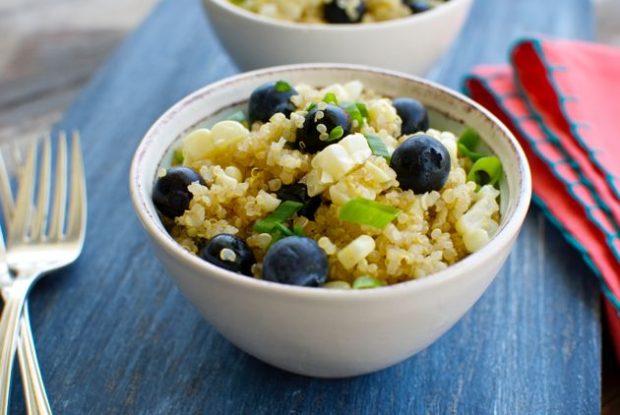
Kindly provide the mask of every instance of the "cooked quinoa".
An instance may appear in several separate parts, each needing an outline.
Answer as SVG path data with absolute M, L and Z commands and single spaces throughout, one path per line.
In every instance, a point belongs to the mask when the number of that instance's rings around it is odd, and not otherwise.
M 359 22 L 366 23 L 383 21 L 401 18 L 425 11 L 446 2 L 447 0 L 351 0 L 229 0 L 234 4 L 253 12 L 267 17 L 295 22 L 312 23 L 355 23 Z M 329 11 L 325 11 L 330 7 L 343 10 L 342 19 L 349 21 L 339 21 L 338 17 L 330 18 Z
M 491 183 L 481 186 L 467 177 L 473 161 L 461 155 L 455 134 L 430 128 L 412 135 L 400 133 L 404 123 L 390 99 L 365 88 L 360 81 L 318 88 L 303 84 L 295 85 L 290 102 L 293 106 L 291 114 L 275 113 L 266 122 L 254 121 L 248 130 L 242 122 L 227 120 L 216 123 L 211 129 L 199 128 L 186 135 L 177 151 L 182 154 L 182 165 L 196 171 L 202 182 L 195 180 L 187 186 L 191 199 L 186 210 L 169 222 L 171 235 L 187 250 L 197 254 L 207 241 L 221 234 L 233 235 L 246 242 L 256 259 L 250 270 L 254 277 L 261 279 L 263 260 L 274 240 L 274 233 L 255 232 L 255 224 L 271 214 L 284 202 L 278 198 L 278 192 L 284 186 L 303 182 L 310 197 L 320 197 L 320 204 L 312 219 L 296 214 L 289 221 L 290 227 L 315 241 L 328 258 L 328 286 L 350 286 L 356 279 L 368 277 L 382 285 L 420 278 L 444 269 L 485 245 L 497 231 L 499 220 L 499 192 Z M 396 149 L 409 138 L 423 135 L 433 137 L 448 150 L 450 166 L 446 181 L 440 189 L 419 193 L 401 188 L 396 173 L 388 161 Z M 311 108 L 318 112 L 315 118 L 325 117 L 326 97 L 339 103 L 357 103 L 366 113 L 364 118 L 354 117 L 350 133 L 315 153 L 304 153 L 295 143 Z M 398 213 L 385 226 L 379 227 L 342 220 L 340 216 L 342 207 L 355 198 L 375 202 Z M 366 137 L 378 137 L 387 151 L 388 157 L 376 155 L 367 144 Z M 289 3 L 315 5 L 322 2 L 309 0 Z M 319 132 L 328 141 L 327 131 Z

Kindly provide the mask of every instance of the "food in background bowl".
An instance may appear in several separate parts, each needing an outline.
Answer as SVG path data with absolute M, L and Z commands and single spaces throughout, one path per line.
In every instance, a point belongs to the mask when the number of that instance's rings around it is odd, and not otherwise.
M 253 90 L 246 110 L 237 112 L 207 128 L 197 128 L 189 132 L 175 151 L 171 167 L 160 169 L 153 193 L 154 204 L 163 216 L 174 239 L 187 249 L 207 261 L 231 271 L 271 281 L 302 286 L 344 288 L 373 288 L 419 278 L 444 269 L 485 245 L 497 230 L 499 221 L 499 191 L 494 187 L 502 175 L 501 164 L 495 156 L 482 154 L 478 134 L 468 128 L 457 138 L 453 133 L 429 128 L 427 109 L 413 97 L 388 98 L 367 88 L 359 80 L 317 88 L 304 84 L 291 85 L 282 79 L 266 83 Z
M 303 23 L 267 17 L 238 6 L 227 0 L 202 0 L 211 26 L 229 55 L 242 70 L 261 68 L 277 65 L 306 62 L 328 62 L 355 63 L 392 69 L 420 75 L 425 74 L 456 39 L 474 0 L 451 0 L 427 11 L 401 18 L 363 24 L 341 24 Z M 298 2 L 278 1 L 284 7 L 294 6 Z M 400 3 L 400 0 L 381 0 L 387 3 Z
M 382 21 L 400 18 L 426 11 L 449 0 L 297 0 L 289 1 L 267 0 L 228 0 L 232 3 L 255 13 L 268 17 L 296 22 L 311 23 L 329 23 L 344 24 Z

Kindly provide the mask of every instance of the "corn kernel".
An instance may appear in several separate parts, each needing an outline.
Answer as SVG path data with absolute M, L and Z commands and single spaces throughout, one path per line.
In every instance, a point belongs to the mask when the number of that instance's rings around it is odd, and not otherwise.
M 350 270 L 359 262 L 363 260 L 367 256 L 375 249 L 375 242 L 373 238 L 367 235 L 362 235 L 354 240 L 338 252 L 337 257 L 338 259 L 345 269 Z

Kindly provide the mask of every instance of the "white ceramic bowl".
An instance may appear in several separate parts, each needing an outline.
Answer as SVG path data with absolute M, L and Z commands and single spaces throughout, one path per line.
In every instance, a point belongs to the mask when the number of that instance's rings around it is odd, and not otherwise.
M 472 0 L 452 0 L 426 12 L 399 19 L 377 23 L 359 24 L 302 24 L 268 18 L 248 11 L 232 4 L 227 0 L 203 0 L 210 21 L 219 39 L 240 68 L 246 70 L 286 64 L 314 62 L 333 62 L 371 65 L 421 75 L 427 72 L 435 61 L 446 51 L 458 34 L 469 11 Z
M 185 295 L 221 334 L 244 351 L 270 364 L 295 373 L 321 377 L 346 377 L 375 371 L 402 361 L 428 346 L 457 322 L 478 299 L 492 281 L 508 255 L 525 217 L 531 194 L 530 172 L 523 152 L 509 131 L 491 114 L 464 96 L 429 82 L 402 74 L 364 67 L 346 65 L 294 65 L 273 68 L 238 75 L 205 87 L 184 98 L 161 116 L 149 130 L 137 149 L 130 172 L 130 188 L 133 205 L 155 248 L 155 253 Z M 335 290 L 289 286 L 251 278 L 224 270 L 202 260 L 183 249 L 165 231 L 150 200 L 157 169 L 169 161 L 173 144 L 186 132 L 207 119 L 216 120 L 244 104 L 253 90 L 266 81 L 284 79 L 294 84 L 303 82 L 318 86 L 358 79 L 367 86 L 386 96 L 412 96 L 422 101 L 429 109 L 431 126 L 458 132 L 466 125 L 475 128 L 493 153 L 501 159 L 506 175 L 501 182 L 502 218 L 499 231 L 488 245 L 445 270 L 421 279 L 370 290 Z

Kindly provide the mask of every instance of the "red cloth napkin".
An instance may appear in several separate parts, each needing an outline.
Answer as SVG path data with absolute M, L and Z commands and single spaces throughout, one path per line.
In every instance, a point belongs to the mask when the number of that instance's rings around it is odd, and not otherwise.
M 620 118 L 620 50 L 583 42 L 528 39 L 517 43 L 512 52 L 512 66 L 477 66 L 465 80 L 465 90 L 474 99 L 489 109 L 512 130 L 524 149 L 530 163 L 533 177 L 534 200 L 574 247 L 579 251 L 601 282 L 610 331 L 614 340 L 616 355 L 620 359 Z

